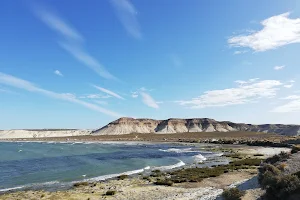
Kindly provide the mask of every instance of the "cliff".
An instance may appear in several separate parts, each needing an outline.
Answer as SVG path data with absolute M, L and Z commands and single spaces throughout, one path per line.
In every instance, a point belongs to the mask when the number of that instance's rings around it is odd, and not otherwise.
M 135 133 L 173 133 L 196 132 L 217 132 L 240 131 L 248 131 L 257 132 L 276 133 L 282 135 L 290 135 L 288 136 L 300 135 L 300 125 L 294 125 L 272 124 L 264 124 L 258 125 L 239 123 L 235 123 L 227 121 L 217 121 L 213 119 L 205 118 L 183 119 L 171 119 L 163 120 L 143 119 L 125 118 L 121 118 L 115 121 L 114 121 L 99 129 L 92 131 L 91 135 L 117 135 Z

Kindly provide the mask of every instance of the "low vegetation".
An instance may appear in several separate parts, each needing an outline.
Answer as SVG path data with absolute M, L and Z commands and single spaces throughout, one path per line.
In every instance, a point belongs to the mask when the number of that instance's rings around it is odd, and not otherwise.
M 264 156 L 264 154 L 255 154 L 252 156 L 261 157 L 259 156 Z
M 240 190 L 239 189 L 235 187 L 236 188 L 233 188 L 225 189 L 223 193 L 222 194 L 222 198 L 223 196 L 224 200 L 241 200 L 242 198 L 245 194 L 245 192 Z
M 117 177 L 119 180 L 123 180 L 129 177 L 127 176 L 129 175 L 122 174 L 124 175 L 121 175 Z
M 110 196 L 117 194 L 116 193 L 116 191 L 114 190 L 108 190 L 105 194 L 105 195 Z
M 153 170 L 151 174 L 149 175 L 152 177 L 159 177 L 165 175 L 165 173 L 164 173 L 159 170 Z
M 74 183 L 73 186 L 76 187 L 84 186 L 88 186 L 90 184 L 87 182 L 76 182 L 78 183 Z
M 188 182 L 201 182 L 204 178 L 215 177 L 219 176 L 230 171 L 232 171 L 242 169 L 247 169 L 252 168 L 255 166 L 259 166 L 261 162 L 261 159 L 254 158 L 252 159 L 248 159 L 238 160 L 230 162 L 230 164 L 226 165 L 221 165 L 210 168 L 209 167 L 201 168 L 193 168 L 181 169 L 174 171 L 170 173 L 171 177 L 171 179 L 169 179 L 175 183 Z
M 272 157 L 266 159 L 265 162 L 270 164 L 274 164 L 278 162 L 282 162 L 288 160 L 286 159 L 290 158 L 290 154 L 285 152 L 281 152 L 280 154 L 275 155 Z
M 172 186 L 174 182 L 170 180 L 166 179 L 167 180 L 158 180 L 155 182 L 154 183 L 155 185 L 159 185 Z
M 281 152 L 280 154 L 267 159 L 265 163 L 259 168 L 258 180 L 262 188 L 266 190 L 265 199 L 270 200 L 278 200 L 299 199 L 300 197 L 300 180 L 299 178 L 300 172 L 293 174 L 284 174 L 284 170 L 286 166 L 286 163 L 282 162 L 288 159 L 290 155 L 286 153 Z
M 300 146 L 298 145 L 294 145 L 292 148 L 291 152 L 292 154 L 296 153 L 300 151 Z

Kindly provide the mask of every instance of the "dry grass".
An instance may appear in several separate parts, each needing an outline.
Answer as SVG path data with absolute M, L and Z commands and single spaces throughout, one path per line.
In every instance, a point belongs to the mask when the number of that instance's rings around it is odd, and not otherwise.
M 71 141 L 170 141 L 175 142 L 182 141 L 193 142 L 197 142 L 200 140 L 213 139 L 211 138 L 218 139 L 235 139 L 240 140 L 238 139 L 255 140 L 263 140 L 265 139 L 269 141 L 280 141 L 290 139 L 289 137 L 268 133 L 257 132 L 237 131 L 232 132 L 209 132 L 187 133 L 160 134 L 147 133 L 145 134 L 136 133 L 120 135 L 102 135 L 90 136 L 92 135 L 84 136 L 61 137 L 45 138 L 40 138 L 30 139 L 28 140 L 55 141 L 66 141 L 67 139 Z M 14 140 L 20 140 L 18 139 L 11 139 Z

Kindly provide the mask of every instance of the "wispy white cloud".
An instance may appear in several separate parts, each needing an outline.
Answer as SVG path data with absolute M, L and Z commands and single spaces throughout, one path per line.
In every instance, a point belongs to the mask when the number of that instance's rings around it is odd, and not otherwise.
M 111 3 L 119 19 L 126 30 L 130 35 L 137 39 L 138 39 L 142 38 L 142 34 L 140 28 L 140 26 L 137 19 L 137 13 L 138 13 L 134 6 L 130 1 L 131 0 L 110 0 Z
M 83 64 L 93 70 L 99 75 L 104 78 L 109 79 L 117 79 L 113 75 L 108 72 L 104 66 L 100 64 L 100 63 L 97 59 L 90 55 L 89 51 L 86 51 L 83 45 L 84 38 L 80 34 L 80 33 L 73 28 L 57 15 L 50 11 L 43 9 L 39 9 L 41 10 L 36 10 L 37 15 L 40 20 L 44 22 L 47 26 L 55 31 L 59 34 L 63 36 L 65 40 L 63 42 L 59 42 L 59 45 L 76 59 Z
M 137 95 L 140 93 L 136 92 L 131 92 L 131 93 L 132 98 L 136 98 L 140 95 Z
M 46 90 L 34 85 L 34 84 L 30 82 L 10 75 L 6 74 L 0 72 L 0 84 L 8 85 L 9 86 L 14 87 L 32 92 L 37 93 L 53 98 L 70 102 L 78 104 L 92 110 L 99 112 L 115 117 L 120 117 L 121 115 L 115 112 L 111 111 L 90 103 L 77 99 L 75 95 L 68 93 L 57 93 L 52 91 Z
M 120 99 L 125 100 L 124 98 L 114 92 L 110 90 L 106 89 L 105 88 L 94 85 L 92 86 L 94 87 L 102 92 L 103 92 L 116 98 Z
M 137 98 L 140 94 L 142 92 L 147 92 L 145 93 L 153 91 L 153 89 L 148 89 L 144 87 L 142 87 L 133 92 L 131 92 L 131 97 L 133 98 Z
M 109 79 L 116 79 L 113 75 L 109 73 L 101 63 L 99 63 L 99 61 L 93 57 L 86 51 L 81 47 L 80 46 L 69 43 L 59 43 L 59 44 L 62 48 L 68 52 L 75 58 L 80 62 L 82 63 L 91 69 L 104 78 Z
M 53 13 L 50 12 L 40 7 L 41 8 L 36 9 L 35 11 L 38 17 L 53 30 L 59 33 L 65 37 L 69 39 L 72 39 L 78 41 L 82 41 L 84 40 L 82 36 L 72 27 L 59 17 Z
M 59 76 L 63 77 L 63 75 L 59 70 L 55 70 L 54 73 L 55 74 Z
M 261 23 L 263 27 L 261 30 L 250 34 L 234 36 L 228 39 L 229 45 L 233 47 L 247 47 L 252 49 L 255 51 L 264 51 L 278 48 L 282 46 L 294 43 L 300 43 L 300 18 L 293 19 L 289 18 L 290 13 L 288 12 L 279 15 L 273 16 L 269 18 L 262 21 Z
M 293 84 L 287 84 L 283 86 L 286 88 L 292 88 L 293 86 Z
M 113 97 L 109 95 L 97 94 L 88 94 L 86 95 L 82 95 L 78 98 L 87 99 L 107 99 Z
M 181 105 L 190 107 L 191 108 L 196 108 L 217 107 L 235 105 L 248 103 L 253 102 L 261 98 L 271 98 L 275 96 L 277 91 L 282 84 L 279 80 L 263 80 L 259 81 L 256 77 L 256 79 L 251 79 L 247 81 L 235 81 L 239 84 L 237 87 L 220 90 L 213 90 L 204 92 L 201 96 L 194 98 L 190 100 L 175 101 Z
M 295 81 L 293 80 L 288 81 L 285 85 L 282 85 L 286 88 L 292 88 L 294 85 Z
M 245 51 L 234 51 L 233 55 L 234 54 L 235 55 L 247 53 L 247 51 L 243 50 Z
M 154 108 L 158 109 L 159 107 L 159 106 L 155 100 L 148 94 L 144 92 L 140 92 L 140 93 L 142 97 L 143 103 L 148 106 Z
M 281 70 L 286 67 L 283 65 L 279 65 L 281 66 L 276 66 L 275 65 L 274 70 Z
M 300 95 L 291 95 L 281 99 L 286 100 L 290 100 L 290 101 L 284 104 L 279 106 L 272 109 L 271 112 L 285 113 L 296 112 L 300 112 Z

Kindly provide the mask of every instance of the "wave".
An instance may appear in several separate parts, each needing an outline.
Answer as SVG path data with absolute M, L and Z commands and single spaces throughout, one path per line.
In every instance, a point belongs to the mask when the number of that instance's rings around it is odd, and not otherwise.
M 159 151 L 168 152 L 182 153 L 195 152 L 199 152 L 201 151 L 192 150 L 192 148 L 176 149 L 178 148 L 170 148 L 165 150 L 163 149 L 159 149 Z
M 0 189 L 0 192 L 5 192 L 13 190 L 21 189 L 25 187 L 26 186 L 20 186 L 11 188 Z
M 27 184 L 23 185 L 10 188 L 8 188 L 0 189 L 0 193 L 9 191 L 13 191 L 22 189 L 33 188 L 40 188 L 53 185 L 61 183 L 58 181 L 50 181 L 48 182 L 41 183 L 37 183 Z
M 89 181 L 87 182 L 94 181 L 101 181 L 113 178 L 115 178 L 121 175 L 131 175 L 141 173 L 145 171 L 146 170 L 150 169 L 150 166 L 147 166 L 147 167 L 140 169 L 129 171 L 121 173 L 112 174 L 104 175 L 92 178 L 82 180 L 85 181 Z M 77 180 L 76 182 L 78 182 Z M 75 183 L 74 181 L 73 183 Z
M 201 154 L 197 154 L 199 155 L 192 156 L 194 157 L 194 161 L 199 163 L 200 161 L 202 163 L 203 162 L 208 159 Z
M 152 168 L 155 170 L 162 170 L 162 171 L 166 170 L 170 170 L 171 169 L 180 167 L 185 165 L 185 163 L 183 161 L 179 160 L 179 162 L 173 165 L 164 166 L 156 167 Z

